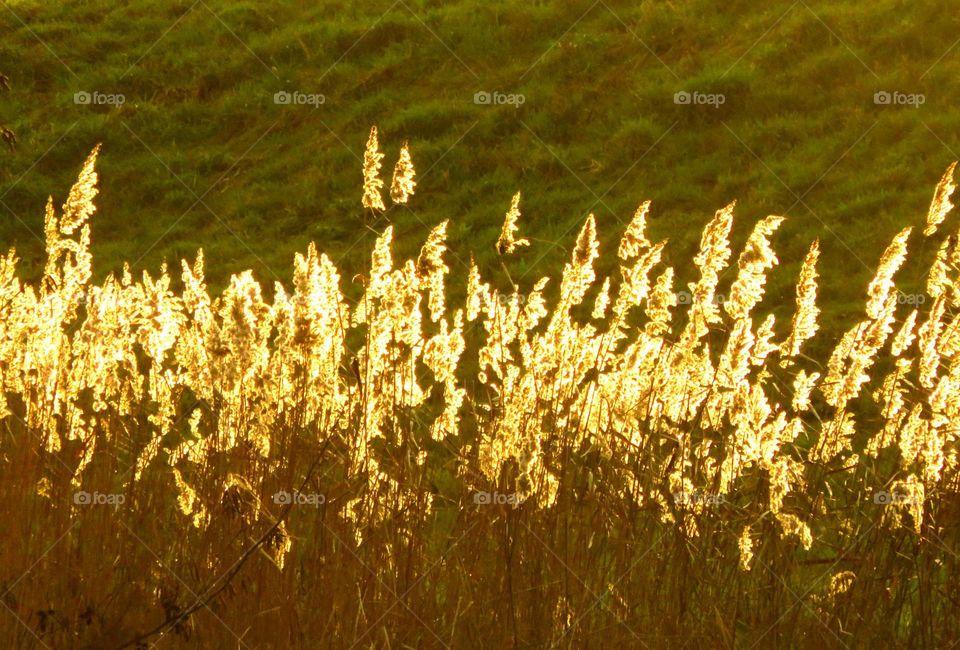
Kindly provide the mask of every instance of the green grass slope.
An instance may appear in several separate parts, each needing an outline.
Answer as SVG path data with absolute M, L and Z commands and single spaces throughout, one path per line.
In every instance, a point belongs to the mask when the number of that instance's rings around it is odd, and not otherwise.
M 60 202 L 93 144 L 102 142 L 100 211 L 94 220 L 94 252 L 99 275 L 117 270 L 124 259 L 149 270 L 204 248 L 215 287 L 233 272 L 252 267 L 261 281 L 288 280 L 293 254 L 313 239 L 350 275 L 365 269 L 375 232 L 394 223 L 399 254 L 412 254 L 435 223 L 450 218 L 451 266 L 461 273 L 472 250 L 488 275 L 500 272 L 493 246 L 512 193 L 523 191 L 521 232 L 535 241 L 515 259 L 511 274 L 524 285 L 559 269 L 586 214 L 595 212 L 610 266 L 615 241 L 639 202 L 652 198 L 651 235 L 672 240 L 666 260 L 690 280 L 690 256 L 712 211 L 737 198 L 736 243 L 741 243 L 755 220 L 771 213 L 789 217 L 774 240 L 783 263 L 770 282 L 769 307 L 789 314 L 793 279 L 811 239 L 821 238 L 827 327 L 859 310 L 870 271 L 890 238 L 905 225 L 920 225 L 938 178 L 960 150 L 960 115 L 951 89 L 960 70 L 960 16 L 948 2 L 746 2 L 581 0 L 562 2 L 391 1 L 300 3 L 209 0 L 57 3 L 26 0 L 0 6 L 0 62 L 12 88 L 0 96 L 0 122 L 18 134 L 16 151 L 0 154 L 0 245 L 17 245 L 28 275 L 41 269 L 43 206 L 48 193 Z M 379 125 L 388 174 L 404 141 L 410 140 L 420 190 L 412 202 L 370 223 L 360 205 L 361 158 L 370 124 Z M 324 95 L 322 106 L 277 104 L 273 98 L 278 91 Z M 923 105 L 875 103 L 875 92 L 923 94 Z M 521 105 L 475 103 L 478 91 L 522 95 Z M 77 92 L 123 95 L 123 105 L 75 103 Z M 675 103 L 680 91 L 724 96 L 721 105 Z

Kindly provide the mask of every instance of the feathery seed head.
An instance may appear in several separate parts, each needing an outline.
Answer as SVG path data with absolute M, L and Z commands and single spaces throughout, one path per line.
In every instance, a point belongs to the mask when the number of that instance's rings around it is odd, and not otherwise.
M 414 181 L 415 171 L 409 151 L 408 143 L 405 143 L 401 149 L 399 158 L 394 169 L 390 194 L 393 203 L 400 204 L 405 204 L 414 193 L 416 182 Z
M 364 176 L 362 203 L 363 207 L 377 211 L 383 211 L 386 207 L 380 194 L 384 182 L 378 177 L 384 156 L 379 150 L 377 126 L 373 126 L 370 131 L 364 155 L 363 178 Z

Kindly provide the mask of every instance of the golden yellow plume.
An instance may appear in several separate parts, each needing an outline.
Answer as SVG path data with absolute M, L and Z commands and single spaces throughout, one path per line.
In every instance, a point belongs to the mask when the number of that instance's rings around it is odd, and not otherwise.
M 868 299 L 866 307 L 867 316 L 874 320 L 878 319 L 881 315 L 891 289 L 895 288 L 892 278 L 905 259 L 907 250 L 906 243 L 912 229 L 908 227 L 898 233 L 882 255 L 878 268 L 868 287 Z
M 738 319 L 747 317 L 758 302 L 762 299 L 766 270 L 777 264 L 778 260 L 770 245 L 768 237 L 782 224 L 783 218 L 778 216 L 769 216 L 757 223 L 738 260 L 739 273 L 731 288 L 729 299 L 723 307 L 731 317 Z
M 816 266 L 819 254 L 819 241 L 817 238 L 811 245 L 802 265 L 796 288 L 796 311 L 793 318 L 791 334 L 781 347 L 781 355 L 786 358 L 792 358 L 798 354 L 803 343 L 814 335 L 818 329 L 817 318 L 820 310 L 816 307 L 817 284 L 817 277 Z
M 926 227 L 923 232 L 926 237 L 935 233 L 938 226 L 954 206 L 950 201 L 951 196 L 956 187 L 952 177 L 958 162 L 955 161 L 948 166 L 937 187 L 927 214 L 926 223 Z
M 518 191 L 513 197 L 509 211 L 506 213 L 500 236 L 496 245 L 497 250 L 500 255 L 513 253 L 517 246 L 529 246 L 529 242 L 525 237 L 518 240 L 514 239 L 515 234 L 518 229 L 517 222 L 520 215 L 519 204 L 521 195 Z
M 394 169 L 390 193 L 391 199 L 395 204 L 405 204 L 414 193 L 416 182 L 414 181 L 415 171 L 409 151 L 408 143 L 405 143 L 401 149 L 399 158 Z
M 98 178 L 95 169 L 95 165 L 101 146 L 97 144 L 84 163 L 78 179 L 71 189 L 66 202 L 63 206 L 63 215 L 60 221 L 60 232 L 65 235 L 70 235 L 77 229 L 86 223 L 88 219 L 96 210 L 93 201 L 98 192 L 96 185 Z
M 694 258 L 694 263 L 700 271 L 701 276 L 698 282 L 689 284 L 691 295 L 690 302 L 689 321 L 683 337 L 688 343 L 698 340 L 707 333 L 707 324 L 720 322 L 719 309 L 715 302 L 715 293 L 719 278 L 719 272 L 726 267 L 731 253 L 729 246 L 729 234 L 732 224 L 735 201 L 716 212 L 715 216 L 703 230 L 699 251 Z
M 384 155 L 379 150 L 377 126 L 373 126 L 369 135 L 364 156 L 364 167 L 363 171 L 364 179 L 362 204 L 365 208 L 382 211 L 385 207 L 380 191 L 384 184 L 379 176 L 380 169 Z
M 618 252 L 620 259 L 625 261 L 640 254 L 641 251 L 651 246 L 651 244 L 645 235 L 646 216 L 652 203 L 648 200 L 638 207 L 630 223 L 621 240 Z

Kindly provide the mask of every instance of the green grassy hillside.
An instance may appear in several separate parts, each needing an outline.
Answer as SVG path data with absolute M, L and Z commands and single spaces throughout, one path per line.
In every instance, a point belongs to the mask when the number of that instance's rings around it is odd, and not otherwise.
M 608 250 L 638 203 L 652 198 L 651 233 L 671 240 L 667 261 L 684 273 L 702 226 L 717 207 L 738 199 L 738 242 L 756 219 L 774 212 L 789 217 L 775 239 L 783 266 L 771 280 L 770 306 L 789 299 L 795 273 L 811 238 L 821 238 L 827 327 L 855 309 L 882 248 L 900 228 L 921 223 L 935 184 L 960 147 L 960 117 L 951 88 L 960 70 L 960 16 L 948 2 L 733 2 L 722 5 L 700 1 L 445 2 L 412 0 L 314 3 L 141 0 L 127 3 L 97 1 L 66 3 L 13 1 L 0 8 L 0 61 L 12 87 L 0 97 L 0 122 L 18 134 L 17 150 L 0 155 L 0 244 L 17 246 L 31 274 L 40 269 L 43 203 L 49 193 L 59 202 L 93 144 L 102 141 L 100 210 L 94 222 L 94 252 L 99 274 L 118 269 L 123 259 L 152 269 L 205 248 L 214 285 L 250 266 L 263 281 L 288 280 L 293 253 L 313 239 L 349 272 L 363 271 L 375 232 L 394 222 L 400 252 L 412 252 L 440 219 L 451 218 L 452 266 L 462 270 L 471 250 L 487 273 L 497 273 L 494 244 L 512 193 L 523 191 L 521 228 L 535 241 L 517 257 L 514 278 L 526 283 L 559 267 L 585 214 L 594 212 Z M 403 141 L 410 140 L 420 191 L 409 206 L 367 222 L 359 201 L 362 151 L 370 124 L 378 124 L 389 170 Z M 280 91 L 324 95 L 321 106 L 275 103 Z M 477 92 L 523 95 L 512 104 L 476 104 Z M 675 103 L 680 91 L 723 96 L 713 104 Z M 876 104 L 877 92 L 891 92 L 891 104 Z M 922 105 L 896 103 L 922 93 Z M 95 98 L 88 105 L 74 100 L 82 91 Z

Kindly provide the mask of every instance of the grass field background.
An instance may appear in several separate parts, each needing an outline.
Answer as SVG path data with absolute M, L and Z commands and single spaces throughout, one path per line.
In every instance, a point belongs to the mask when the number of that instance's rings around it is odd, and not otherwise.
M 960 18 L 947 2 L 731 2 L 719 10 L 709 2 L 419 2 L 414 0 L 306 3 L 197 1 L 181 2 L 8 2 L 0 11 L 0 60 L 13 88 L 0 97 L 0 122 L 15 130 L 20 144 L 0 165 L 0 244 L 16 246 L 29 272 L 41 274 L 43 203 L 51 193 L 58 204 L 92 145 L 102 141 L 100 203 L 93 236 L 98 278 L 118 270 L 123 259 L 149 270 L 206 249 L 213 288 L 221 288 L 230 274 L 251 267 L 262 281 L 289 280 L 293 252 L 315 241 L 347 270 L 363 271 L 377 230 L 395 223 L 402 254 L 412 252 L 436 223 L 449 217 L 455 277 L 464 275 L 471 252 L 488 275 L 498 271 L 494 245 L 512 193 L 522 191 L 523 229 L 535 241 L 516 261 L 521 286 L 560 268 L 576 228 L 593 211 L 608 250 L 640 201 L 652 199 L 651 236 L 671 239 L 669 264 L 677 265 L 681 281 L 703 225 L 717 207 L 738 199 L 735 243 L 742 242 L 754 221 L 772 213 L 789 217 L 776 239 L 782 265 L 770 280 L 769 308 L 790 301 L 792 281 L 811 239 L 822 239 L 824 324 L 829 330 L 856 311 L 879 253 L 897 230 L 921 222 L 936 181 L 960 148 L 952 87 L 960 65 Z M 360 206 L 361 156 L 369 125 L 378 124 L 388 172 L 402 143 L 409 139 L 420 182 L 414 202 L 371 221 Z M 675 92 L 723 94 L 723 105 L 677 105 Z M 876 92 L 923 94 L 923 105 L 877 105 Z M 323 94 L 321 105 L 277 105 L 275 92 Z M 76 104 L 77 92 L 124 95 L 123 106 Z M 520 106 L 475 104 L 477 92 L 523 95 Z

